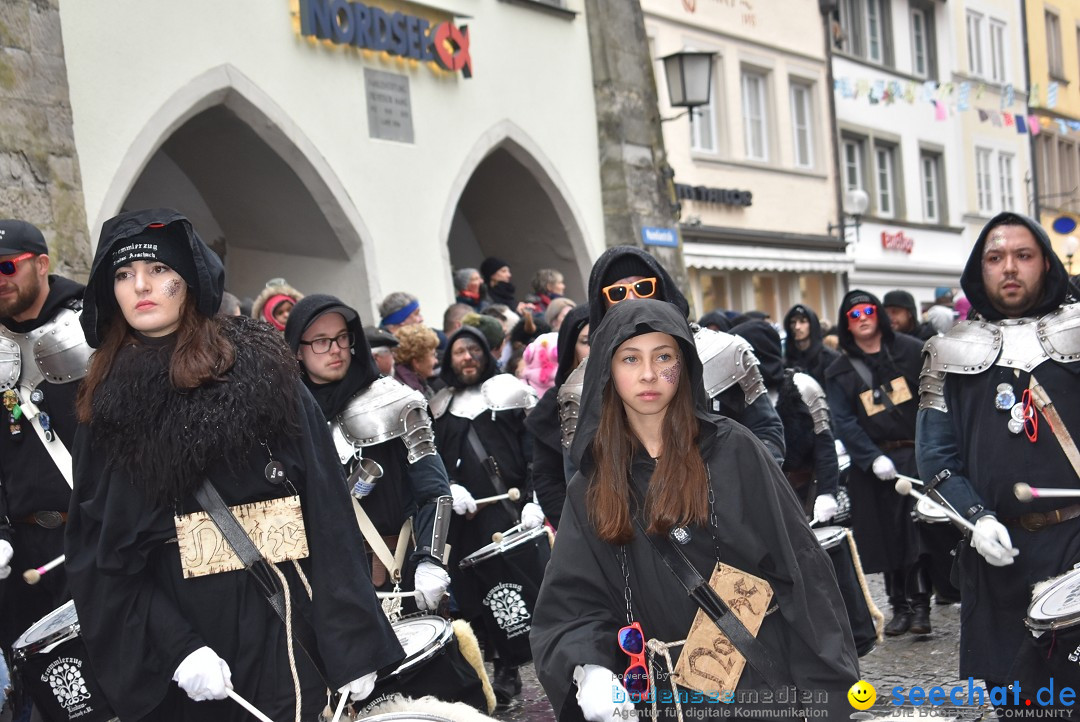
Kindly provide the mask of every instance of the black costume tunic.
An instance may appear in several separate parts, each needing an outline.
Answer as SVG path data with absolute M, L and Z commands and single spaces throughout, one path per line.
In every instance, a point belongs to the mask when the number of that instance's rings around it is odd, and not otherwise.
M 990 565 L 968 544 L 964 544 L 958 557 L 961 574 L 961 605 L 960 674 L 1000 682 L 1023 681 L 1022 689 L 1029 689 L 1024 669 L 1012 668 L 1021 644 L 1032 639 L 1023 622 L 1034 584 L 1069 570 L 1080 560 L 1080 520 L 1075 519 L 1031 532 L 1014 522 L 1026 512 L 1046 512 L 1071 505 L 1076 500 L 1045 498 L 1020 503 L 1013 492 L 1013 485 L 1021 481 L 1035 487 L 1080 488 L 1080 482 L 1045 418 L 1040 413 L 1037 442 L 1032 443 L 1024 433 L 1012 434 L 1006 429 L 1010 412 L 995 409 L 998 384 L 1007 383 L 1014 389 L 1017 402 L 1033 374 L 1049 395 L 1074 440 L 1080 438 L 1080 362 L 1061 363 L 1048 358 L 1029 373 L 995 365 L 979 374 L 946 374 L 944 392 L 948 413 L 928 408 L 919 411 L 918 446 L 920 475 L 927 482 L 945 468 L 953 475 L 937 488 L 957 509 L 973 521 L 992 512 L 1007 528 L 1013 545 L 1020 552 L 1012 564 L 1001 568 Z M 1042 300 L 1028 318 L 1037 319 L 1071 300 L 1066 271 L 1053 251 L 1045 231 L 1035 223 L 1017 214 L 1008 214 L 1031 230 L 1050 262 Z M 981 319 L 998 320 L 1003 316 L 990 305 L 982 281 L 981 262 L 986 233 L 982 234 L 974 247 L 960 283 Z
M 893 461 L 899 474 L 916 475 L 914 441 L 922 344 L 911 337 L 893 334 L 885 314 L 878 312 L 879 326 L 882 332 L 881 349 L 877 354 L 863 354 L 857 350 L 845 320 L 840 335 L 845 353 L 827 369 L 826 392 L 837 438 L 842 440 L 852 460 L 848 486 L 852 505 L 853 527 L 864 570 L 869 573 L 898 571 L 915 563 L 920 553 L 918 534 L 910 515 L 914 505 L 914 497 L 898 495 L 891 482 L 880 480 L 872 471 L 873 461 L 883 453 Z M 910 400 L 869 415 L 859 395 L 870 388 L 856 371 L 851 361 L 852 354 L 863 357 L 874 374 L 873 381 L 877 387 L 902 375 L 911 394 Z M 905 442 L 904 446 L 885 451 L 881 447 L 892 442 Z
M 273 719 L 292 719 L 295 699 L 286 643 L 286 629 L 251 575 L 242 570 L 185 579 L 182 574 L 173 514 L 201 511 L 192 492 L 208 476 L 228 506 L 288 496 L 291 492 L 282 484 L 268 481 L 264 470 L 271 457 L 282 464 L 301 501 L 310 556 L 299 563 L 311 585 L 311 600 L 292 564 L 278 563 L 292 592 L 292 613 L 310 621 L 328 680 L 336 689 L 373 671 L 393 669 L 405 655 L 375 597 L 364 561 L 364 546 L 349 506 L 345 481 L 321 412 L 297 378 L 291 355 L 276 331 L 254 319 L 220 318 L 221 328 L 236 350 L 236 361 L 219 382 L 208 382 L 190 391 L 176 391 L 169 379 L 169 362 L 176 338 L 145 339 L 124 345 L 94 397 L 92 425 L 78 427 L 73 452 L 75 482 L 65 543 L 69 581 L 91 664 L 113 710 L 123 720 L 246 720 L 250 715 L 231 700 L 195 702 L 170 681 L 175 669 L 193 651 L 207 645 L 230 665 L 234 689 Z M 180 215 L 167 211 L 144 211 L 124 215 L 105 226 L 87 290 L 82 324 L 93 346 L 115 305 L 109 271 L 113 247 L 157 223 L 186 233 L 199 270 L 197 284 L 190 288 L 200 313 L 219 304 L 223 266 Z M 303 652 L 295 649 L 306 718 L 311 719 L 326 705 L 325 687 Z
M 599 332 L 591 332 L 592 350 L 582 405 L 585 434 L 576 434 L 573 450 L 582 470 L 571 481 L 559 531 L 537 607 L 531 636 L 537 673 L 560 721 L 582 719 L 571 676 L 576 665 L 595 664 L 621 674 L 629 662 L 617 645 L 617 631 L 627 623 L 626 584 L 620 563 L 620 547 L 599 540 L 588 518 L 586 496 L 594 464 L 590 453 L 613 352 L 624 339 L 655 329 L 675 336 L 690 367 L 701 431 L 699 446 L 707 467 L 715 500 L 716 536 L 722 561 L 766 580 L 772 585 L 778 610 L 765 618 L 758 637 L 801 691 L 826 692 L 828 702 L 819 702 L 835 720 L 851 714 L 845 691 L 858 679 L 858 662 L 832 564 L 807 525 L 789 485 L 764 446 L 739 424 L 706 413 L 700 366 L 687 325 L 671 304 L 644 301 L 613 307 Z M 637 533 L 625 548 L 634 619 L 641 623 L 646 637 L 671 642 L 685 638 L 698 609 L 648 542 Z M 691 541 L 681 548 L 700 573 L 707 579 L 716 563 L 713 539 L 708 527 L 690 527 Z M 632 484 L 637 493 L 644 496 L 655 464 L 641 451 L 632 464 Z M 761 677 L 747 664 L 736 692 L 768 691 Z M 661 704 L 662 715 L 670 719 L 674 708 Z M 666 679 L 655 683 L 658 690 L 671 690 Z M 670 650 L 676 663 L 681 648 Z M 716 707 L 703 713 L 720 714 Z
M 43 576 L 37 585 L 25 585 L 20 575 L 22 570 L 39 567 L 63 553 L 64 526 L 48 530 L 27 519 L 38 511 L 66 512 L 72 490 L 40 440 L 30 421 L 24 417 L 18 422 L 19 434 L 11 434 L 8 410 L 0 408 L 3 419 L 0 425 L 0 539 L 7 539 L 13 546 L 12 574 L 0 583 L 0 644 L 6 649 L 34 623 L 58 607 L 69 598 L 64 567 L 60 566 Z M 52 429 L 67 448 L 71 448 L 76 426 L 74 405 L 79 383 L 57 384 L 44 380 L 38 386 L 44 393 L 44 399 L 38 406 L 49 415 Z M 49 276 L 49 294 L 37 319 L 20 323 L 8 318 L 0 318 L 0 324 L 15 333 L 26 333 L 41 327 L 63 309 L 81 307 L 83 285 L 59 276 Z M 23 358 L 22 365 L 34 364 L 35 360 Z

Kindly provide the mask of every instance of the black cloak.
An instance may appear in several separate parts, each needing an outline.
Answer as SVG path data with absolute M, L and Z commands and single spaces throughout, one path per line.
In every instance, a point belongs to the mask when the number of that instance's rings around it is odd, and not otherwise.
M 817 380 L 820 385 L 825 386 L 825 372 L 829 365 L 840 355 L 824 345 L 819 317 L 814 310 L 803 304 L 796 304 L 786 314 L 783 321 L 783 327 L 786 334 L 785 351 L 786 367 L 806 372 Z M 793 323 L 795 316 L 805 316 L 810 323 L 809 346 L 803 350 L 798 349 L 794 340 Z
M 857 657 L 831 562 L 808 527 L 792 491 L 764 446 L 741 425 L 709 413 L 701 379 L 701 366 L 688 325 L 678 309 L 669 303 L 642 301 L 611 308 L 599 330 L 590 333 L 593 363 L 588 364 L 579 430 L 572 449 L 580 470 L 569 485 L 561 525 L 537 606 L 531 637 L 537 674 L 560 721 L 582 719 L 571 676 L 576 665 L 597 664 L 621 674 L 628 661 L 617 645 L 617 631 L 627 623 L 624 575 L 620 567 L 619 548 L 599 540 L 587 516 L 586 495 L 594 468 L 591 443 L 599 422 L 603 391 L 610 377 L 610 360 L 616 348 L 627 338 L 652 331 L 668 333 L 678 341 L 691 381 L 700 428 L 699 445 L 716 499 L 716 536 L 724 562 L 770 581 L 780 611 L 766 617 L 758 637 L 802 691 L 824 691 L 828 701 L 822 704 L 830 718 L 840 719 L 851 713 L 845 692 L 859 676 Z M 670 642 L 685 638 L 697 609 L 648 542 L 638 534 L 625 548 L 635 621 L 642 623 L 646 635 Z M 716 561 L 709 528 L 690 527 L 691 541 L 681 548 L 702 575 L 708 577 Z M 655 466 L 643 451 L 634 458 L 631 482 L 640 495 L 644 494 Z M 762 678 L 748 665 L 736 691 L 767 690 Z
M 582 330 L 589 321 L 589 303 L 571 309 L 559 329 L 557 348 L 559 362 L 554 386 L 545 393 L 526 419 L 526 426 L 534 438 L 533 451 L 532 485 L 549 522 L 557 529 L 564 501 L 567 480 L 565 473 L 561 426 L 557 397 L 560 388 L 574 368 L 575 346 Z
M 1045 419 L 1040 414 L 1037 441 L 1033 443 L 1023 434 L 1011 434 L 1007 428 L 1009 413 L 995 408 L 998 384 L 1010 384 L 1018 401 L 1033 374 L 1049 395 L 1074 440 L 1080 437 L 1080 362 L 1060 362 L 1051 358 L 1043 361 L 1029 372 L 995 365 L 979 374 L 946 374 L 943 393 L 948 413 L 925 407 L 918 414 L 918 465 L 921 478 L 928 481 L 946 468 L 953 475 L 937 488 L 970 521 L 992 513 L 1008 528 L 1012 543 L 1020 552 L 1011 566 L 991 567 L 969 544 L 962 545 L 958 558 L 961 575 L 961 601 L 960 675 L 1005 682 L 1020 679 L 1023 689 L 1037 689 L 1049 674 L 1035 675 L 1040 684 L 1029 685 L 1030 668 L 1014 664 L 1019 649 L 1032 639 L 1023 622 L 1034 584 L 1070 570 L 1080 559 L 1080 520 L 1068 521 L 1031 532 L 1015 522 L 1025 512 L 1048 512 L 1071 504 L 1071 499 L 1041 498 L 1024 503 L 1017 500 L 1012 486 L 1020 480 L 1033 486 L 1080 488 L 1080 481 Z M 1018 213 L 1003 213 L 991 220 L 979 235 L 960 282 L 978 317 L 967 324 L 1004 318 L 990 303 L 983 284 L 981 263 L 985 241 L 992 227 L 1006 223 L 1023 225 L 1031 231 L 1049 263 L 1042 299 L 1023 317 L 1036 319 L 1076 300 L 1064 266 L 1053 250 L 1048 235 L 1038 223 Z
M 268 481 L 264 468 L 271 457 L 282 464 L 302 503 L 310 555 L 299 563 L 312 587 L 310 601 L 292 564 L 277 565 L 291 586 L 294 613 L 310 621 L 329 682 L 336 688 L 373 671 L 392 669 L 405 655 L 375 596 L 364 561 L 364 544 L 350 511 L 344 478 L 319 409 L 296 377 L 295 367 L 279 335 L 264 324 L 246 319 L 221 317 L 221 330 L 237 350 L 236 361 L 221 381 L 178 392 L 169 381 L 169 362 L 176 338 L 144 339 L 125 345 L 94 397 L 92 424 L 78 427 L 73 450 L 75 480 L 65 541 L 69 579 L 90 661 L 113 710 L 123 719 L 184 720 L 242 720 L 248 714 L 230 700 L 196 703 L 170 681 L 176 667 L 191 652 L 208 645 L 230 665 L 235 690 L 275 719 L 292 718 L 294 699 L 284 627 L 249 573 L 235 570 L 186 580 L 182 575 L 173 514 L 201 511 L 191 492 L 204 476 L 210 478 L 229 506 L 289 495 L 282 483 Z M 116 307 L 107 305 L 109 259 L 116 244 L 153 222 L 175 224 L 187 234 L 200 275 L 193 289 L 199 310 L 221 296 L 221 263 L 181 217 L 169 210 L 124 214 L 108 224 L 99 243 L 86 298 L 88 333 L 104 329 Z M 305 654 L 297 650 L 296 657 L 306 716 L 317 713 L 325 705 L 324 686 Z

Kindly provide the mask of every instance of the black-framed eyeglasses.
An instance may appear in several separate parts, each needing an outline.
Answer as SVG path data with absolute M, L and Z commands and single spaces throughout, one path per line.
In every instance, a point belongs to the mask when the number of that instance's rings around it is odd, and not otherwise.
M 324 354 L 329 352 L 332 344 L 336 343 L 339 348 L 343 350 L 349 350 L 355 345 L 355 336 L 351 331 L 347 331 L 333 338 L 319 338 L 309 341 L 300 341 L 300 344 L 309 346 L 314 354 Z

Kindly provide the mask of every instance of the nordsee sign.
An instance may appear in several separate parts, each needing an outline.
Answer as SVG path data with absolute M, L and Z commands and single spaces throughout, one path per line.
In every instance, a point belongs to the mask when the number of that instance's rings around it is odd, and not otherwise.
M 444 70 L 452 72 L 460 71 L 466 79 L 473 75 L 469 48 L 470 38 L 467 26 L 459 27 L 448 21 L 433 25 L 426 19 L 401 12 L 388 12 L 377 6 L 343 0 L 300 0 L 300 35 L 326 40 L 335 44 L 385 52 L 391 55 L 435 64 Z
M 642 227 L 642 238 L 645 245 L 672 247 L 678 247 L 678 237 L 675 229 L 654 227 Z

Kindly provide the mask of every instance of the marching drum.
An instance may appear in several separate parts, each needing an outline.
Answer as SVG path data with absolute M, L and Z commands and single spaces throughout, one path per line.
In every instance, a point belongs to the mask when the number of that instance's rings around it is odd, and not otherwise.
M 377 702 L 394 694 L 417 698 L 430 695 L 447 702 L 464 702 L 480 710 L 487 710 L 487 703 L 482 682 L 477 672 L 461 653 L 452 625 L 440 617 L 423 615 L 404 618 L 392 624 L 393 628 L 406 654 L 404 662 L 389 676 L 377 682 L 372 697 L 365 704 Z
M 817 528 L 813 530 L 819 542 L 829 555 L 832 562 L 848 616 L 858 655 L 862 656 L 873 650 L 877 639 L 875 624 L 863 586 L 860 582 L 861 570 L 856 567 L 856 562 L 851 551 L 849 533 L 845 528 L 836 526 Z
M 68 602 L 29 627 L 13 645 L 13 660 L 21 680 L 43 717 L 50 722 L 104 722 L 115 717 L 93 675 L 85 647 L 81 640 L 79 623 L 73 600 Z
M 1025 677 L 1032 673 L 1035 679 L 1044 679 L 1051 677 L 1062 686 L 1067 685 L 1075 688 L 1080 685 L 1080 569 L 1074 569 L 1061 576 L 1036 586 L 1027 614 L 1026 625 L 1033 635 L 1030 642 L 1034 650 L 1026 645 L 1021 651 L 1014 666 L 1020 681 L 1026 684 Z
M 534 529 L 515 531 L 464 558 L 459 565 L 463 572 L 474 576 L 476 586 L 483 604 L 485 623 L 500 658 L 508 665 L 521 665 L 532 659 L 529 641 L 532 619 L 540 587 L 550 555 L 550 542 L 546 527 L 542 525 Z
M 919 499 L 914 508 L 914 515 L 917 521 L 930 524 L 947 523 L 949 519 L 944 512 L 930 501 L 929 497 L 925 497 Z

